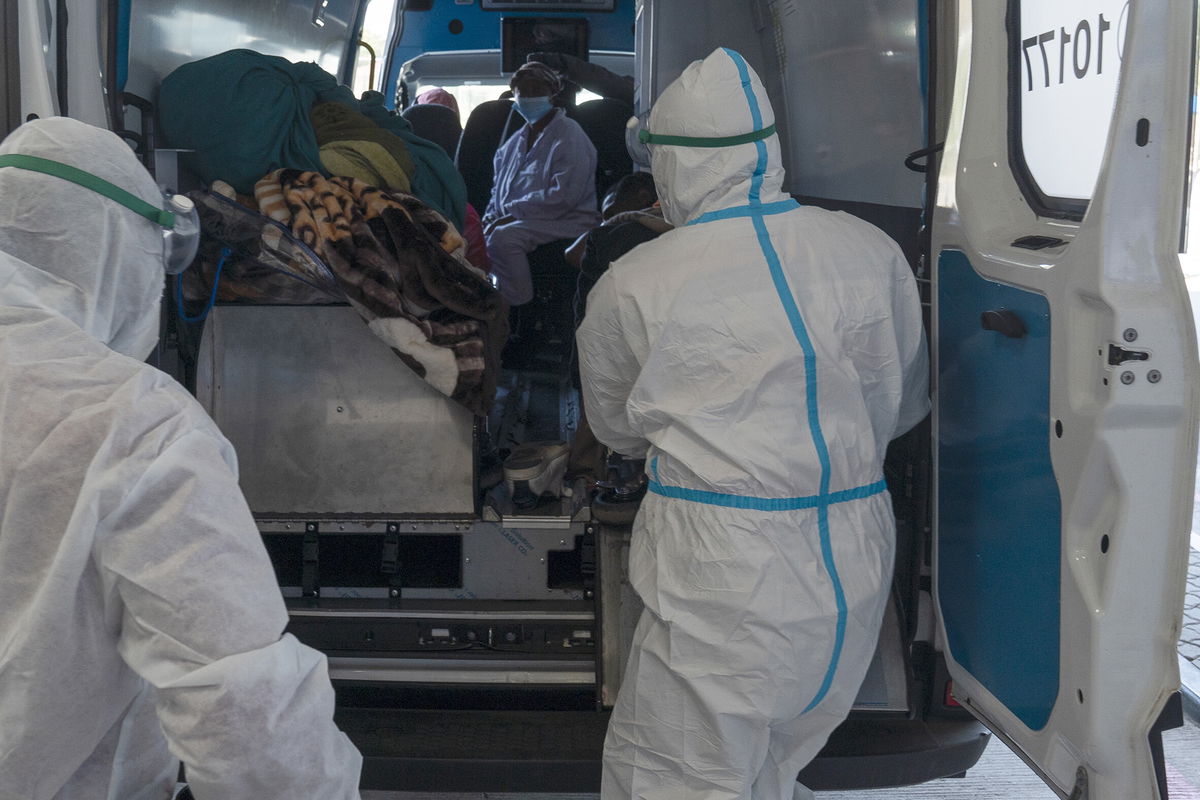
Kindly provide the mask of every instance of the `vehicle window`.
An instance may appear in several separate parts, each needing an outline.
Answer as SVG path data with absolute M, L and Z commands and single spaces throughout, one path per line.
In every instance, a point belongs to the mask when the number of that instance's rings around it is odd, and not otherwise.
M 507 79 L 499 78 L 494 80 L 427 81 L 420 81 L 412 95 L 413 97 L 430 88 L 440 87 L 454 96 L 458 104 L 461 120 L 464 124 L 475 107 L 486 101 L 496 99 L 509 88 Z M 576 102 L 581 103 L 591 99 L 598 99 L 598 95 L 582 89 L 576 96 Z
M 1014 119 L 1015 135 L 1010 136 L 1013 166 L 1032 205 L 1043 215 L 1080 218 L 1093 192 L 1103 159 L 1116 96 L 1130 0 L 1010 0 L 1010 112 Z
M 509 88 L 507 81 L 499 77 L 494 80 L 484 80 L 420 81 L 410 96 L 410 101 L 422 92 L 430 88 L 439 87 L 453 95 L 458 104 L 461 122 L 465 124 L 472 110 L 483 102 L 496 99 Z
M 365 15 L 360 39 L 375 50 L 376 58 L 373 85 L 371 81 L 371 55 L 367 47 L 359 46 L 356 52 L 356 61 L 353 76 L 353 90 L 356 96 L 361 96 L 362 92 L 369 90 L 379 90 L 386 77 L 383 73 L 391 29 L 394 20 L 397 0 L 370 0 Z

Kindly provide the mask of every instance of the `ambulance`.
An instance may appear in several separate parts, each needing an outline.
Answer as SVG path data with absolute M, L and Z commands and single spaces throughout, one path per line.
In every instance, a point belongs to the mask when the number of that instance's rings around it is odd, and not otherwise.
M 533 52 L 554 52 L 606 80 L 579 79 L 569 111 L 596 144 L 598 193 L 633 170 L 623 131 L 688 64 L 722 45 L 739 51 L 763 79 L 776 113 L 790 193 L 802 203 L 848 212 L 875 224 L 901 245 L 922 288 L 932 359 L 932 417 L 890 447 L 885 471 L 899 523 L 894 582 L 877 649 L 852 714 L 799 779 L 815 790 L 900 786 L 965 773 L 995 734 L 1065 799 L 1166 800 L 1161 731 L 1183 724 L 1177 657 L 1194 489 L 1200 389 L 1196 336 L 1179 255 L 1185 249 L 1195 111 L 1196 3 L 1141 0 L 162 0 L 0 0 L 0 134 L 34 118 L 66 114 L 123 135 L 164 188 L 187 194 L 204 209 L 206 243 L 184 282 L 168 286 L 156 363 L 192 391 L 237 449 L 242 483 L 290 611 L 289 632 L 327 654 L 338 698 L 337 721 L 364 754 L 363 789 L 422 791 L 597 791 L 605 729 L 640 606 L 626 579 L 630 527 L 644 483 L 640 465 L 612 456 L 598 482 L 556 479 L 533 503 L 502 459 L 533 441 L 551 472 L 580 420 L 580 397 L 571 373 L 573 274 L 553 245 L 535 258 L 535 302 L 492 326 L 477 401 L 468 402 L 431 367 L 374 335 L 351 300 L 298 286 L 297 259 L 320 272 L 322 260 L 232 184 L 236 161 L 289 113 L 289 137 L 311 123 L 299 87 L 239 118 L 215 87 L 229 53 L 315 68 L 403 136 L 481 214 L 491 193 L 493 153 L 520 124 L 505 93 L 512 71 Z M 457 115 L 416 103 L 431 88 L 455 97 Z M 309 168 L 278 158 L 259 171 Z M 184 75 L 211 89 L 189 95 Z M 463 203 L 442 213 L 460 223 Z

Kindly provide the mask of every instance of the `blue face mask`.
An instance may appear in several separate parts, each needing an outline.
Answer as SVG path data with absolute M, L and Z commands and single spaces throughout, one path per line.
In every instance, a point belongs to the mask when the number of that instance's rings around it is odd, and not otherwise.
M 535 123 L 549 113 L 553 107 L 550 97 L 515 97 L 515 104 L 518 112 L 528 123 Z

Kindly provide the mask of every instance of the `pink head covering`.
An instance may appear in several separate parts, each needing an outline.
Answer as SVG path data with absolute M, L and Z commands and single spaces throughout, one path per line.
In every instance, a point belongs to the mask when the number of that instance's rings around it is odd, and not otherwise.
M 444 89 L 437 87 L 422 90 L 416 97 L 416 104 L 436 104 L 448 107 L 459 113 L 459 108 L 456 100 L 453 95 Z

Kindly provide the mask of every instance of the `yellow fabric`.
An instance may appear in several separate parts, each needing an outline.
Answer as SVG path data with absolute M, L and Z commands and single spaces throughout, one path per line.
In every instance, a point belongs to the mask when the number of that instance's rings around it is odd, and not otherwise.
M 356 178 L 372 186 L 409 193 L 412 189 L 409 176 L 388 149 L 378 143 L 360 140 L 337 140 L 320 147 L 320 158 L 325 169 L 332 175 Z
M 335 142 L 370 142 L 382 146 L 394 158 L 406 175 L 413 177 L 415 168 L 414 162 L 405 140 L 373 121 L 368 117 L 338 102 L 317 103 L 312 109 L 311 116 L 319 148 Z

